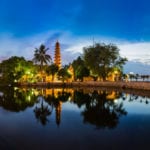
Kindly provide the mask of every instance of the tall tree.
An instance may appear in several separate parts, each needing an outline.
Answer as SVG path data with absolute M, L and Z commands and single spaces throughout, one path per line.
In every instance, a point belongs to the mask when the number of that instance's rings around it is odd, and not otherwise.
M 92 75 L 99 76 L 104 80 L 106 80 L 107 77 L 110 72 L 112 72 L 113 68 L 117 68 L 121 70 L 122 70 L 123 66 L 127 60 L 126 58 L 123 58 L 120 56 L 118 47 L 112 44 L 107 44 L 109 45 L 104 44 L 100 44 L 98 43 L 93 46 L 85 47 L 83 50 L 83 56 L 86 66 L 91 70 L 92 74 Z
M 35 48 L 35 51 L 33 60 L 36 64 L 40 64 L 40 70 L 42 71 L 44 63 L 45 64 L 49 64 L 47 63 L 52 61 L 50 60 L 52 60 L 50 55 L 48 53 L 47 55 L 48 48 L 45 47 L 45 45 L 41 44 L 39 48 Z

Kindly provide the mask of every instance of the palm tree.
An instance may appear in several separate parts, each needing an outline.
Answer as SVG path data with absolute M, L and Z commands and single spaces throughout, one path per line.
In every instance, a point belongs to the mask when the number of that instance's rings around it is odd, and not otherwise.
M 45 100 L 43 96 L 41 96 L 37 98 L 41 101 L 39 102 L 40 104 L 39 108 L 37 105 L 34 110 L 35 116 L 37 119 L 39 121 L 43 124 L 41 125 L 46 125 L 46 124 L 48 121 L 47 117 L 52 114 L 53 109 L 53 105 L 46 105 L 44 104 L 44 100 Z
M 35 48 L 35 51 L 33 61 L 38 64 L 40 64 L 40 69 L 42 77 L 42 83 L 44 81 L 43 68 L 44 64 L 48 64 L 49 61 L 50 63 L 52 59 L 50 55 L 46 53 L 48 50 L 49 49 L 44 46 L 46 45 L 41 44 L 39 48 Z
M 50 63 L 52 59 L 50 55 L 45 53 L 47 52 L 49 48 L 46 48 L 45 45 L 41 44 L 39 48 L 35 48 L 35 51 L 33 61 L 38 64 L 40 64 L 40 70 L 42 71 L 43 66 L 44 64 L 48 64 L 49 61 Z

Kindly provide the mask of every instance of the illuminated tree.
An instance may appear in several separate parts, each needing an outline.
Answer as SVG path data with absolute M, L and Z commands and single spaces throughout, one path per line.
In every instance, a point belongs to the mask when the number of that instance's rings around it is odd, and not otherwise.
M 69 80 L 67 79 L 71 78 L 71 76 L 68 71 L 66 67 L 62 68 L 58 71 L 58 77 L 61 81 L 62 79 L 63 84 L 65 82 L 63 81 Z
M 46 72 L 48 75 L 52 75 L 52 81 L 54 81 L 54 77 L 58 71 L 59 67 L 55 64 L 52 64 L 46 68 Z
M 20 57 L 14 56 L 6 60 L 2 61 L 1 65 L 0 65 L 2 76 L 2 82 L 7 83 L 14 84 L 12 83 L 16 82 L 25 74 L 26 70 L 28 70 L 29 65 L 30 66 L 30 70 L 34 69 L 33 68 L 33 66 L 32 62 L 27 61 L 22 57 Z

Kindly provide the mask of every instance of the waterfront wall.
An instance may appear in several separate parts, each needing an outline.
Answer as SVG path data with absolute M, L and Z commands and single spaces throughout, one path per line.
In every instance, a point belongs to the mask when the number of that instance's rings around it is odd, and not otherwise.
M 21 85 L 34 86 L 39 86 L 56 87 L 68 87 L 75 88 L 73 87 L 77 88 L 75 87 L 79 88 L 77 87 L 81 88 L 79 87 L 88 88 L 104 87 L 108 87 L 120 89 L 129 89 L 146 90 L 150 90 L 150 82 L 109 82 L 107 81 L 105 82 L 90 81 L 86 82 L 67 82 L 63 83 L 61 82 L 57 82 L 41 83 L 29 84 L 25 83 Z
M 81 86 L 85 87 L 83 86 L 90 87 L 110 87 L 125 89 L 131 89 L 146 90 L 150 90 L 150 82 L 84 82 L 78 83 L 74 82 L 73 85 L 76 86 Z

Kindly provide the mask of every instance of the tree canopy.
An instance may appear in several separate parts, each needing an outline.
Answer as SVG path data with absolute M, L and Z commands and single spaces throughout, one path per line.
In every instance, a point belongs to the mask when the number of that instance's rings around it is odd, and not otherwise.
M 43 65 L 46 64 L 52 60 L 50 55 L 48 53 L 47 55 L 48 48 L 45 47 L 45 45 L 41 44 L 39 48 L 35 48 L 35 51 L 33 61 L 38 64 L 39 62 L 40 66 L 40 69 L 42 69 Z
M 66 67 L 61 68 L 58 72 L 58 78 L 60 81 L 61 79 L 63 83 L 64 81 L 69 79 L 70 77 L 71 79 L 71 75 L 68 71 L 68 68 Z
M 21 78 L 26 72 L 31 70 L 34 71 L 33 63 L 31 61 L 27 61 L 23 58 L 25 57 L 21 57 L 13 56 L 14 57 L 10 57 L 9 59 L 2 61 L 2 63 L 0 65 L 2 76 L 2 82 L 7 83 L 13 83 Z
M 105 81 L 109 73 L 113 71 L 114 68 L 118 68 L 121 72 L 123 67 L 123 66 L 127 60 L 126 58 L 123 58 L 120 56 L 118 47 L 112 44 L 101 44 L 97 43 L 93 46 L 85 47 L 83 50 L 83 58 L 87 67 L 89 68 L 92 74 L 93 75 L 101 77 Z

